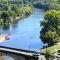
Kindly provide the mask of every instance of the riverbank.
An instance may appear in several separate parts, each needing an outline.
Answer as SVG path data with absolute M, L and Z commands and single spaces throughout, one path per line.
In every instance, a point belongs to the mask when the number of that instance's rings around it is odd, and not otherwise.
M 1 13 L 0 13 L 0 24 L 5 24 L 5 23 L 13 23 L 16 22 L 17 20 L 20 20 L 20 19 L 29 16 L 32 12 L 33 11 L 33 7 L 31 5 L 28 5 L 28 4 L 19 5 L 18 7 L 17 5 L 12 5 L 13 6 L 9 5 L 9 6 L 4 6 L 0 8 L 3 9 L 3 7 L 5 7 L 5 10 L 2 11 L 2 10 L 0 10 Z M 9 11 L 8 9 L 10 9 Z M 7 7 L 10 7 L 10 8 Z M 6 8 L 7 8 L 7 11 Z M 11 7 L 10 6 L 11 6 Z

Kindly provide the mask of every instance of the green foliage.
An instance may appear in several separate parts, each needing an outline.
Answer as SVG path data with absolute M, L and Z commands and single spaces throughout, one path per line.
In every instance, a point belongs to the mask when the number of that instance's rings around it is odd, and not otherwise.
M 9 13 L 8 12 L 4 12 L 1 14 L 1 18 L 2 18 L 4 23 L 6 23 L 6 21 L 9 17 Z
M 60 4 L 56 3 L 52 4 L 50 4 L 49 9 L 51 9 L 54 10 L 52 9 L 56 10 L 60 10 Z
M 47 11 L 44 17 L 44 19 L 41 23 L 42 29 L 40 33 L 41 33 L 41 38 L 44 43 L 49 43 L 50 45 L 54 44 L 54 43 L 59 41 L 59 38 L 60 28 L 57 27 L 60 27 L 60 11 L 52 10 L 48 11 Z
M 23 5 L 25 6 L 21 7 L 20 12 L 22 14 L 29 15 L 32 11 L 32 7 L 29 7 L 29 5 Z
M 54 43 L 58 41 L 58 36 L 56 32 L 49 30 L 45 33 L 44 37 L 47 43 L 48 41 L 50 45 L 51 43 L 51 46 L 53 42 Z
M 0 15 L 1 15 L 0 17 L 1 17 L 1 20 L 3 20 L 4 23 L 6 22 L 9 21 L 10 24 L 10 20 L 12 21 L 12 20 L 15 21 L 15 19 L 17 19 L 18 16 L 19 17 L 22 18 L 27 16 L 30 15 L 32 13 L 32 10 L 33 9 L 31 5 L 28 5 L 28 4 L 9 4 L 8 6 L 7 4 L 0 6 Z M 9 20 L 9 19 L 11 19 Z M 1 23 L 1 21 L 0 22 Z
M 52 55 L 60 50 L 60 42 L 59 42 L 54 45 L 47 48 L 48 55 Z M 42 49 L 43 53 L 44 51 L 46 55 L 47 54 L 46 51 L 46 49 Z
M 13 11 L 9 11 L 10 18 L 11 17 L 13 17 L 17 14 Z

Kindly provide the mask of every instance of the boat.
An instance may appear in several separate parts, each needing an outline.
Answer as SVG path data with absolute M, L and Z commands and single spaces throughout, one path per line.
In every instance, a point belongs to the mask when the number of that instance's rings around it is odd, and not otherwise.
M 9 40 L 9 36 L 7 35 L 0 35 L 0 41 L 2 41 Z

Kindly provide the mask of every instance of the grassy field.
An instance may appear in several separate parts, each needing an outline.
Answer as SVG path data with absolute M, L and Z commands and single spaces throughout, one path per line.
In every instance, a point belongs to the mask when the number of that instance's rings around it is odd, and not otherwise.
M 47 48 L 47 50 L 46 49 L 42 49 L 42 50 L 45 54 L 46 52 L 47 51 L 47 53 L 51 55 L 57 51 L 60 50 L 60 42 L 58 43 L 53 46 Z

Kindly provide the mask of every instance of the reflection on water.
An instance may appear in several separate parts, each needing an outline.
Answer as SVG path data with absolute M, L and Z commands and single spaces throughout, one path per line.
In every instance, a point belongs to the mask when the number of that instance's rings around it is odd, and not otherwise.
M 3 24 L 2 26 L 3 30 L 8 30 L 9 28 L 9 24 Z
M 0 25 L 0 29 L 1 28 L 4 30 L 10 30 L 8 29 L 12 26 L 14 28 L 16 28 L 18 23 L 17 21 L 16 23 L 12 24 L 8 24 L 8 23 Z

